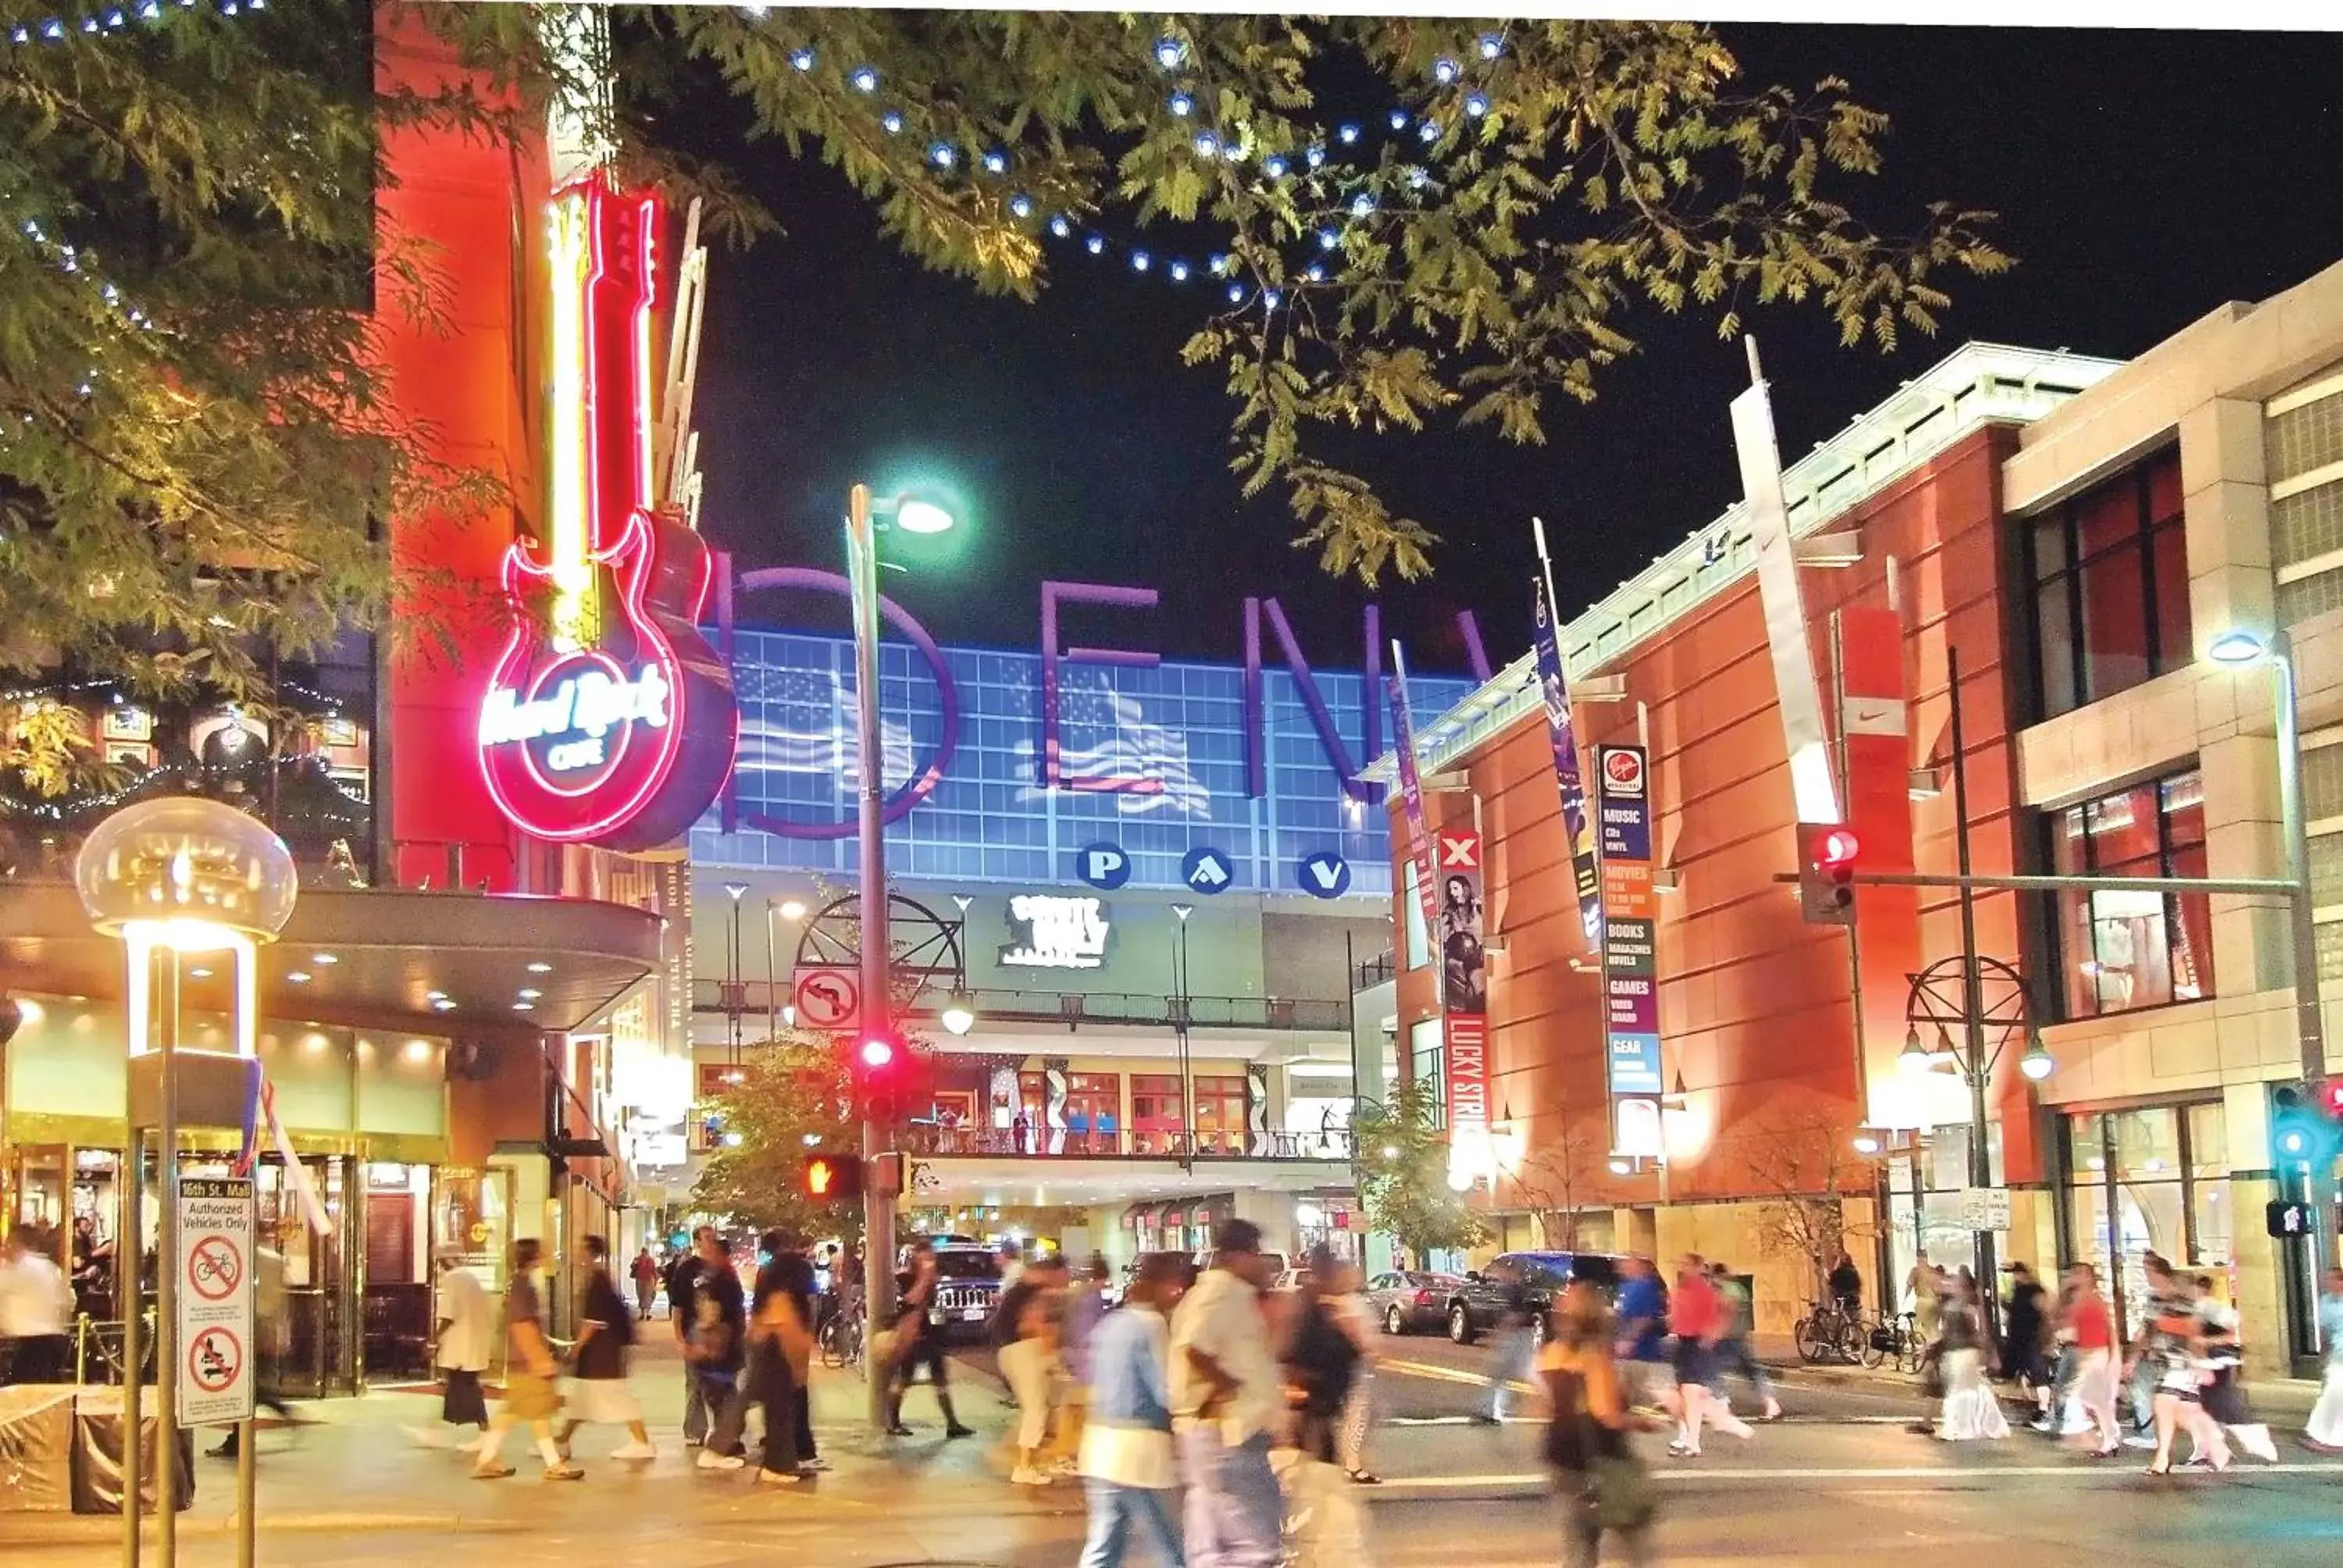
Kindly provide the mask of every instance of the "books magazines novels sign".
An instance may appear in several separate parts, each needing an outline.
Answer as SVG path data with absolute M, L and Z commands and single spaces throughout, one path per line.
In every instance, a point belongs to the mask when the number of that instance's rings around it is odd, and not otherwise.
M 1613 1097 L 1662 1094 L 1654 936 L 1654 918 L 1647 757 L 1641 747 L 1607 746 L 1598 749 L 1597 811 L 1600 849 L 1608 1081 Z

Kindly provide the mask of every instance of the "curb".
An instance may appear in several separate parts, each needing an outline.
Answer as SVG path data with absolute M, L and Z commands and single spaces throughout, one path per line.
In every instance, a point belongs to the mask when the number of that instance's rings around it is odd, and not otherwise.
M 263 1519 L 257 1534 L 450 1530 L 475 1532 L 511 1532 L 527 1528 L 524 1524 L 501 1520 L 468 1519 L 456 1513 L 357 1513 L 270 1515 Z M 25 1514 L 0 1517 L 0 1549 L 120 1542 L 123 1533 L 119 1515 Z M 223 1538 L 236 1533 L 237 1520 L 234 1514 L 179 1518 L 176 1533 L 182 1538 Z M 151 1542 L 159 1538 L 156 1523 L 151 1517 L 142 1522 L 141 1540 Z

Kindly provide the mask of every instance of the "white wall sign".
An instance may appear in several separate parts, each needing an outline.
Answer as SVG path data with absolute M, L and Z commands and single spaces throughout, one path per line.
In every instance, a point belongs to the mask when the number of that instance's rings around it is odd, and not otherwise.
M 176 1324 L 180 1364 L 175 1372 L 180 1426 L 211 1425 L 250 1419 L 254 1413 L 254 1271 L 256 1268 L 252 1186 L 249 1179 L 183 1179 L 179 1184 Z
M 1111 925 L 1103 900 L 1091 897 L 1032 894 L 1016 896 L 1010 900 L 1008 917 L 1012 940 L 1000 951 L 999 961 L 1002 966 L 1054 969 L 1091 970 L 1102 967 Z

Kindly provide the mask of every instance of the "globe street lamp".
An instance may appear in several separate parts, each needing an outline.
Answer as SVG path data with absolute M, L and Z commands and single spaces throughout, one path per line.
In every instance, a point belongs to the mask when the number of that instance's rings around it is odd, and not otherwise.
M 237 1058 L 257 1057 L 257 944 L 274 940 L 292 914 L 298 890 L 297 870 L 285 844 L 258 819 L 217 801 L 178 796 L 139 802 L 107 817 L 84 841 L 74 866 L 76 892 L 96 930 L 122 940 L 126 951 L 126 1033 L 131 1057 L 159 1054 L 155 1097 L 159 1225 L 156 1278 L 156 1478 L 158 1553 L 164 1563 L 176 1562 L 178 1399 L 183 1349 L 177 1342 L 179 1256 L 178 1082 L 181 973 L 185 954 L 226 952 L 234 968 L 232 1033 Z M 126 1126 L 128 1136 L 117 1245 L 126 1373 L 122 1394 L 124 1563 L 135 1568 L 139 1556 L 144 1349 L 140 1343 L 143 1245 L 139 1235 L 145 1136 L 135 1069 L 126 1074 Z M 238 1563 L 254 1562 L 255 1441 L 248 1414 L 237 1423 Z
M 2247 628 L 2233 628 L 2214 636 L 2206 651 L 2214 662 L 2239 669 L 2268 659 L 2275 678 L 2275 732 L 2287 880 L 2290 883 L 2289 908 L 2299 1069 L 2306 1081 L 2314 1085 L 2326 1076 L 2326 1055 L 2302 775 L 2298 678 L 2288 632 L 2280 627 L 2265 637 Z M 2338 1247 L 2338 1211 L 2332 1171 L 2312 1172 L 2306 1195 L 2316 1213 L 2308 1276 L 2315 1281 Z

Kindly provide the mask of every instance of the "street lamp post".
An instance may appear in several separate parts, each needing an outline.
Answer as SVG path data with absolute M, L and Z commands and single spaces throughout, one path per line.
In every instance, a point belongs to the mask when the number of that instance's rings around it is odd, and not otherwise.
M 858 766 L 860 784 L 858 939 L 861 983 L 860 1027 L 865 1036 L 891 1027 L 890 955 L 883 837 L 884 816 L 883 740 L 880 718 L 879 655 L 880 617 L 876 518 L 884 514 L 903 532 L 928 537 L 947 532 L 956 522 L 951 510 L 933 500 L 906 494 L 876 503 L 868 485 L 857 484 L 850 490 L 846 536 L 856 670 Z M 896 1225 L 896 1196 L 876 1180 L 865 1182 L 865 1320 L 874 1326 L 892 1322 L 894 1276 L 890 1262 Z M 886 1373 L 878 1356 L 866 1356 L 870 1420 L 875 1427 L 886 1425 Z M 887 1131 L 866 1106 L 861 1124 L 861 1153 L 868 1170 L 881 1152 Z
M 2299 1067 L 2306 1083 L 2317 1084 L 2326 1074 L 2323 1010 L 2320 996 L 2301 762 L 2298 677 L 2288 630 L 2278 627 L 2266 639 L 2241 628 L 2217 636 L 2207 649 L 2213 661 L 2238 668 L 2268 658 L 2275 675 L 2275 729 L 2286 878 L 2290 884 L 2289 918 Z M 2338 1255 L 2338 1222 L 2336 1186 L 2331 1170 L 2311 1172 L 2306 1197 L 2315 1213 L 2308 1273 L 2314 1285 L 2325 1265 Z
M 726 964 L 727 968 L 723 1001 L 728 1019 L 728 1070 L 736 1070 L 740 1067 L 742 1046 L 742 1019 L 745 1009 L 745 987 L 741 937 L 741 900 L 749 889 L 748 884 L 733 881 L 723 884 L 730 900 Z
M 1188 926 L 1194 906 L 1177 902 L 1171 907 L 1178 921 L 1173 957 L 1173 1020 L 1182 1087 L 1181 1141 L 1182 1171 L 1193 1171 L 1194 1140 L 1192 1073 L 1190 1054 L 1191 1000 L 1188 964 Z

